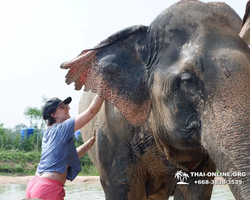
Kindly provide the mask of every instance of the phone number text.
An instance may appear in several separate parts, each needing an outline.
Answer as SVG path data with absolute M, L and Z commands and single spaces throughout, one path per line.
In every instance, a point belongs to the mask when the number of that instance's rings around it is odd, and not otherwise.
M 241 184 L 244 182 L 241 180 L 195 180 L 194 183 L 197 184 L 204 185 L 208 184 L 219 185 L 224 185 L 228 184 L 229 185 L 237 184 Z

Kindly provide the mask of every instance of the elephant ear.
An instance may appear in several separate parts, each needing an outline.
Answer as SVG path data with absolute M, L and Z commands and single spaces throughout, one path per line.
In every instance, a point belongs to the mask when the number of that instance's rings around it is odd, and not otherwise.
M 248 1 L 246 5 L 245 12 L 242 23 L 242 27 L 240 32 L 239 35 L 249 46 L 250 44 L 250 1 Z
M 61 68 L 69 70 L 66 76 L 66 83 L 68 84 L 75 83 L 75 89 L 80 90 L 84 84 L 84 90 L 87 91 L 91 90 L 92 92 L 96 93 L 111 104 L 119 109 L 126 119 L 132 124 L 136 126 L 142 125 L 148 117 L 151 107 L 151 102 L 149 96 L 149 90 L 147 84 L 147 74 L 146 65 L 142 60 L 138 51 L 141 48 L 138 42 L 141 38 L 145 37 L 148 27 L 144 26 L 133 26 L 120 31 L 103 41 L 95 47 L 91 49 L 85 50 L 73 60 L 66 62 L 61 65 Z

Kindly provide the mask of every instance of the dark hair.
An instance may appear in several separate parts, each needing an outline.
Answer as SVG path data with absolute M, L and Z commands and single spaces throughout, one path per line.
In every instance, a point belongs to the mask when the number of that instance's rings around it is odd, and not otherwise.
M 47 125 L 49 126 L 52 126 L 56 121 L 54 117 L 50 116 L 49 117 L 47 121 Z

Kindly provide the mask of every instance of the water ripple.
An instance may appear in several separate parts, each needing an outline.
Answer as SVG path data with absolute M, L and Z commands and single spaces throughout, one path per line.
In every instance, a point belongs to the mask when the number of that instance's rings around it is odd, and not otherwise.
M 97 183 L 78 183 L 76 184 L 72 183 L 65 186 L 66 196 L 65 195 L 65 200 L 72 200 L 72 199 L 76 200 L 80 199 L 91 200 L 95 199 L 96 200 L 105 200 L 105 196 L 102 188 L 100 183 L 99 182 Z M 20 200 L 24 198 L 25 196 L 25 192 L 27 184 L 6 184 L 4 185 L 0 185 L 0 199 L 16 200 Z M 213 191 L 211 200 L 235 200 L 228 186 L 226 185 L 215 185 Z M 174 199 L 170 198 L 170 200 Z

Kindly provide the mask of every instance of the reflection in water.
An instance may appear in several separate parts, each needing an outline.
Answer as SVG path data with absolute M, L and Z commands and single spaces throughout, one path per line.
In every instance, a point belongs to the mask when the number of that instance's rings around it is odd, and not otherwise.
M 214 185 L 212 195 L 211 200 L 235 200 L 235 199 L 228 186 L 229 185 Z M 172 197 L 170 198 L 169 199 L 169 200 L 173 200 L 173 197 Z
M 101 185 L 98 181 L 97 183 L 84 183 L 74 184 L 74 183 L 66 185 L 65 188 L 66 193 L 65 200 L 72 200 L 72 199 L 76 200 L 80 199 L 89 200 L 105 200 L 105 198 L 103 190 Z
M 220 185 L 218 186 L 214 186 L 213 192 L 212 194 L 212 198 L 210 199 L 215 200 L 219 199 L 226 200 L 235 200 L 235 199 L 228 186 L 226 185 Z
M 66 194 L 65 200 L 79 200 L 77 199 L 91 200 L 95 199 L 96 200 L 105 200 L 105 198 L 103 190 L 100 183 L 98 182 L 96 183 L 80 183 L 76 184 L 72 183 L 68 184 L 65 186 Z M 4 185 L 0 185 L 0 199 L 16 200 L 20 200 L 24 198 L 25 196 L 26 184 L 8 184 Z M 214 188 L 211 200 L 235 200 L 228 186 L 224 185 L 215 185 Z M 174 199 L 170 198 L 170 200 Z
M 4 185 L 0 185 L 0 199 L 3 200 L 1 199 L 6 200 L 4 199 L 11 200 L 17 200 L 21 199 L 25 197 L 25 192 L 27 184 L 6 184 Z

